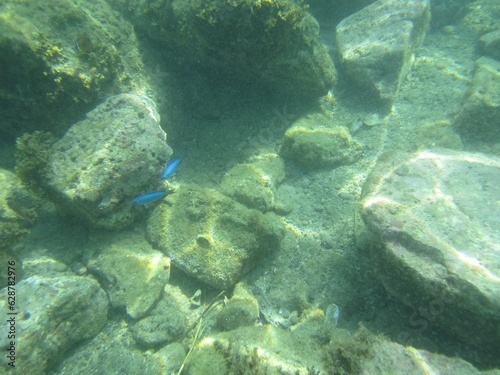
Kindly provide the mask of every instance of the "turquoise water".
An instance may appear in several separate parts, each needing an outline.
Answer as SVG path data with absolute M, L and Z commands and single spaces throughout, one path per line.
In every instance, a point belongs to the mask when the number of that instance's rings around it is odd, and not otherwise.
M 500 175 L 498 106 L 500 6 L 497 1 L 341 1 L 229 0 L 197 1 L 44 1 L 31 2 L 5 1 L 0 6 L 0 197 L 2 309 L 1 372 L 27 374 L 396 374 L 449 373 L 478 374 L 485 370 L 498 371 L 498 345 L 500 341 L 499 204 Z M 166 166 L 178 157 L 183 161 L 166 177 Z

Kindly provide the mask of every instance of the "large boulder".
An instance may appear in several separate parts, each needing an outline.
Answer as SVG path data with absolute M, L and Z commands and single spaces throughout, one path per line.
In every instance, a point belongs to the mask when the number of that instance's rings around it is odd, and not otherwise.
M 2 121 L 0 136 L 3 140 L 13 140 L 25 131 L 48 130 L 61 135 L 69 125 L 82 118 L 88 110 L 111 95 L 131 91 L 145 92 L 149 86 L 147 74 L 138 51 L 138 43 L 131 23 L 125 20 L 104 0 L 83 3 L 75 0 L 41 0 L 34 2 L 21 2 L 14 0 L 5 0 L 0 2 L 0 104 L 0 117 Z
M 159 125 L 160 118 L 155 105 L 149 98 L 126 94 L 122 94 L 110 98 L 88 114 L 86 119 L 73 125 L 63 138 L 54 144 L 51 148 L 44 184 L 47 191 L 57 205 L 68 212 L 81 217 L 93 226 L 114 229 L 118 229 L 132 222 L 138 211 L 132 203 L 134 197 L 146 192 L 160 189 L 159 180 L 162 170 L 173 152 L 166 142 L 166 135 Z
M 256 1 L 252 0 L 232 0 L 228 1 L 210 0 L 184 0 L 139 2 L 128 0 L 112 0 L 113 4 L 128 14 L 137 28 L 167 50 L 173 50 L 172 59 L 183 65 L 188 64 L 210 69 L 225 77 L 233 76 L 240 80 L 258 83 L 287 94 L 314 97 L 324 95 L 336 81 L 336 71 L 324 45 L 319 42 L 319 25 L 299 2 L 283 0 Z
M 16 286 L 18 298 L 13 310 L 8 310 L 7 290 L 3 289 L 0 298 L 0 308 L 3 323 L 15 318 L 14 328 L 16 347 L 16 370 L 20 373 L 28 375 L 44 374 L 61 356 L 75 344 L 83 340 L 91 338 L 101 330 L 107 320 L 108 304 L 106 294 L 95 280 L 88 278 L 72 276 L 65 276 L 54 278 L 41 277 L 33 276 L 19 282 Z M 11 344 L 6 335 L 2 335 L 0 345 L 3 351 Z M 18 315 L 7 315 L 7 311 L 15 311 Z
M 500 217 L 500 207 L 497 202 L 500 195 L 500 160 L 479 154 L 445 151 L 437 152 L 423 151 L 413 155 L 388 155 L 381 158 L 369 177 L 364 188 L 365 197 L 362 208 L 362 215 L 367 225 L 377 236 L 383 245 L 373 247 L 373 258 L 376 271 L 387 290 L 416 311 L 416 315 L 411 318 L 420 329 L 426 329 L 433 323 L 470 344 L 486 347 L 500 342 Z
M 408 72 L 414 60 L 413 54 L 415 49 L 423 42 L 430 20 L 430 6 L 428 0 L 379 0 L 341 21 L 337 26 L 336 41 L 342 65 L 347 75 L 364 89 L 385 102 L 392 102 L 397 96 L 400 84 Z
M 259 211 L 244 206 L 215 190 L 202 188 L 195 185 L 183 185 L 175 193 L 168 196 L 166 202 L 157 206 L 149 218 L 147 232 L 152 243 L 170 256 L 173 264 L 192 276 L 217 288 L 224 289 L 231 287 L 247 272 L 257 265 L 260 260 L 279 248 L 283 233 L 283 226 L 277 216 L 272 213 L 263 214 Z

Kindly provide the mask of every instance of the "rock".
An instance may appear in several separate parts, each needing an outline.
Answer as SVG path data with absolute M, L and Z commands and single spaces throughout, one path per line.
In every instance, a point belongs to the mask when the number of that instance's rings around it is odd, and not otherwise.
M 479 41 L 479 45 L 482 51 L 486 54 L 500 60 L 500 29 L 486 34 L 480 37 Z
M 52 145 L 44 183 L 49 194 L 57 205 L 68 213 L 79 216 L 93 226 L 111 229 L 119 229 L 131 223 L 136 215 L 141 212 L 132 203 L 133 198 L 145 192 L 163 189 L 159 184 L 159 177 L 172 152 L 166 141 L 166 135 L 159 125 L 160 119 L 154 103 L 148 98 L 126 94 L 122 94 L 110 98 L 88 114 L 86 119 L 73 125 L 63 138 Z
M 123 232 L 118 235 L 114 234 L 108 237 L 102 236 L 98 237 L 99 254 L 89 260 L 87 268 L 89 273 L 96 277 L 107 292 L 112 306 L 116 308 L 126 308 L 127 314 L 134 319 L 138 319 L 144 316 L 159 300 L 170 276 L 170 259 L 160 252 L 151 248 L 149 244 L 142 236 L 132 232 Z
M 445 151 L 438 152 L 425 151 L 412 155 L 389 155 L 380 158 L 365 184 L 362 214 L 364 220 L 373 233 L 377 235 L 383 246 L 373 248 L 373 258 L 376 272 L 388 291 L 417 312 L 412 319 L 422 321 L 424 329 L 434 323 L 469 344 L 484 347 L 497 343 L 500 339 L 500 275 L 499 271 L 500 235 L 497 229 L 500 225 L 500 211 L 497 202 L 500 195 L 500 160 L 473 153 Z
M 35 2 L 21 3 L 15 0 L 0 1 L 0 49 L 2 53 L 0 60 L 0 116 L 3 122 L 0 128 L 0 139 L 12 141 L 26 131 L 47 130 L 62 135 L 69 125 L 82 118 L 87 111 L 110 95 L 138 89 L 143 93 L 148 84 L 133 27 L 130 23 L 116 13 L 105 0 L 97 0 L 91 3 L 79 3 L 72 0 L 42 0 Z
M 84 343 L 76 350 L 69 353 L 58 365 L 55 373 L 61 374 L 66 373 L 74 375 L 88 375 L 90 371 L 99 374 L 130 374 L 153 375 L 162 374 L 165 367 L 159 358 L 139 350 L 128 329 L 127 322 L 119 319 L 111 319 L 105 326 L 101 332 L 91 340 Z
M 461 24 L 468 29 L 481 35 L 500 29 L 500 18 L 498 14 L 500 10 L 500 6 L 496 0 L 477 0 L 467 5 L 467 11 Z
M 16 370 L 23 374 L 43 374 L 68 350 L 75 344 L 83 340 L 91 338 L 97 334 L 105 324 L 107 318 L 108 302 L 106 295 L 97 282 L 88 278 L 74 276 L 70 277 L 63 276 L 58 278 L 30 277 L 19 282 L 16 287 L 18 297 L 15 308 L 16 314 L 15 339 L 17 346 L 17 355 Z M 0 301 L 2 316 L 2 321 L 6 322 L 12 315 L 7 316 L 7 292 L 4 288 L 1 294 Z M 3 349 L 9 347 L 7 337 L 3 336 L 0 345 Z M 4 355 L 1 361 L 5 361 Z
M 148 237 L 153 244 L 171 257 L 173 264 L 192 276 L 217 288 L 224 289 L 231 287 L 247 272 L 251 269 L 264 257 L 279 248 L 284 229 L 278 217 L 271 213 L 263 214 L 256 210 L 249 209 L 215 190 L 202 188 L 195 185 L 183 185 L 173 194 L 169 195 L 164 203 L 157 206 L 148 220 Z
M 500 142 L 500 62 L 496 60 L 486 57 L 481 57 L 476 62 L 476 68 L 473 79 L 471 92 L 463 105 L 462 109 L 453 122 L 453 127 L 462 137 L 464 141 Z
M 165 292 L 162 298 L 147 317 L 142 319 L 132 326 L 131 331 L 135 340 L 141 347 L 150 348 L 157 348 L 171 343 L 180 339 L 182 335 L 186 334 L 190 325 L 194 324 L 194 319 L 190 319 L 192 312 L 189 299 L 181 292 L 179 288 L 168 284 L 165 288 Z
M 406 347 L 390 341 L 382 336 L 376 336 L 372 334 L 365 328 L 361 327 L 354 335 L 344 330 L 338 333 L 329 345 L 325 360 L 328 374 L 347 373 L 346 369 L 356 369 L 356 373 L 375 375 L 398 374 L 416 375 L 427 374 L 454 375 L 478 375 L 483 374 L 469 363 L 458 358 L 450 358 L 443 355 L 432 353 L 425 350 L 416 349 L 410 346 Z
M 221 184 L 222 191 L 240 203 L 250 208 L 254 208 L 264 212 L 275 209 L 275 196 L 277 187 L 284 179 L 285 176 L 283 160 L 277 155 L 273 154 L 269 154 L 257 158 L 247 163 L 237 165 L 230 170 L 225 174 Z
M 315 19 L 297 2 L 276 0 L 268 1 L 238 0 L 224 1 L 204 0 L 145 3 L 137 4 L 133 1 L 123 1 L 113 0 L 117 7 L 130 16 L 136 28 L 147 35 L 166 50 L 176 51 L 172 56 L 178 64 L 201 66 L 204 70 L 208 68 L 224 76 L 233 76 L 239 80 L 261 84 L 283 93 L 314 98 L 325 94 L 336 81 L 336 70 L 323 44 L 319 42 L 319 26 Z M 154 13 L 154 22 L 150 17 Z
M 223 309 L 219 311 L 216 318 L 218 327 L 222 330 L 226 331 L 233 330 L 239 327 L 246 326 L 251 326 L 255 325 L 259 316 L 259 305 L 255 296 L 248 290 L 248 286 L 239 282 L 235 287 L 233 294 Z
M 362 148 L 361 144 L 350 137 L 349 133 L 345 128 L 328 126 L 328 120 L 322 116 L 315 115 L 304 117 L 298 120 L 286 131 L 282 146 L 279 153 L 285 158 L 293 160 L 307 169 L 332 168 L 355 162 L 362 155 Z
M 238 374 L 248 372 L 250 368 L 252 374 L 310 374 L 312 368 L 323 374 L 322 357 L 324 353 L 321 349 L 321 345 L 307 329 L 296 331 L 291 331 L 269 325 L 261 325 L 249 327 L 240 327 L 235 330 L 208 335 L 197 344 L 187 365 L 188 373 L 193 375 L 204 374 Z M 309 325 L 304 322 L 305 326 Z
M 363 89 L 373 94 L 383 101 L 391 102 L 396 98 L 401 82 L 405 77 L 410 69 L 414 59 L 413 54 L 415 49 L 423 42 L 430 19 L 429 0 L 380 0 L 341 21 L 337 26 L 336 41 L 342 65 L 347 75 Z
M 29 233 L 31 227 L 35 222 L 38 217 L 38 208 L 41 202 L 36 197 L 23 187 L 21 182 L 14 173 L 6 170 L 0 169 L 0 197 L 0 252 L 5 252 L 11 245 L 20 240 Z M 0 280 L 3 280 L 4 275 L 0 275 Z M 6 286 L 6 283 L 1 284 Z

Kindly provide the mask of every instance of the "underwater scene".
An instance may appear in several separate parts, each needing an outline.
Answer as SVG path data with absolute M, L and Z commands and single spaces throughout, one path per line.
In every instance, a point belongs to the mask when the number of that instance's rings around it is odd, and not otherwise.
M 0 374 L 41 375 L 181 375 L 454 375 L 471 374 L 500 375 L 500 0 L 1 0 L 0 11 Z

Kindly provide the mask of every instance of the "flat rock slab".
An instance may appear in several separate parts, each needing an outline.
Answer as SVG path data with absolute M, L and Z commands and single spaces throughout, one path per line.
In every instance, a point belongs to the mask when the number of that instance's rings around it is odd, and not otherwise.
M 19 312 L 16 316 L 16 337 L 17 359 L 16 368 L 17 372 L 28 375 L 37 374 L 43 374 L 59 359 L 61 355 L 79 341 L 91 338 L 99 332 L 107 320 L 108 302 L 106 295 L 94 279 L 74 276 L 65 276 L 54 278 L 33 276 L 19 282 L 16 287 L 19 298 L 14 311 Z M 1 320 L 5 322 L 13 315 L 8 316 L 7 290 L 3 289 L 1 294 L 0 301 Z M 0 344 L 1 348 L 7 348 L 9 342 L 6 336 L 2 334 Z
M 184 185 L 155 208 L 148 222 L 147 230 L 150 241 L 170 257 L 173 264 L 192 276 L 217 288 L 224 289 L 232 286 L 261 259 L 278 248 L 284 233 L 283 225 L 277 216 L 271 213 L 263 214 L 259 211 L 248 208 L 215 190 L 202 188 L 195 185 Z
M 500 339 L 500 230 L 500 160 L 479 154 L 447 151 L 438 152 L 425 151 L 412 155 L 402 155 L 382 156 L 364 186 L 363 218 L 369 227 L 380 239 L 384 246 L 375 247 L 373 256 L 378 274 L 387 289 L 404 303 L 414 308 L 428 325 L 434 322 L 469 343 L 476 344 L 498 343 Z
M 128 94 L 122 94 L 110 98 L 88 114 L 86 119 L 73 125 L 63 138 L 52 146 L 45 179 L 46 188 L 55 203 L 71 214 L 79 216 L 93 226 L 114 229 L 119 229 L 132 222 L 138 211 L 132 202 L 134 197 L 149 191 L 159 190 L 160 176 L 164 166 L 172 154 L 172 149 L 166 144 L 166 134 L 159 125 L 160 118 L 153 101 L 147 98 Z
M 390 101 L 394 99 L 398 92 L 401 80 L 405 77 L 411 66 L 414 49 L 425 39 L 425 32 L 429 25 L 430 19 L 430 6 L 428 0 L 379 0 L 341 21 L 337 27 L 336 40 L 342 63 L 347 74 L 362 87 L 377 95 L 381 100 Z

